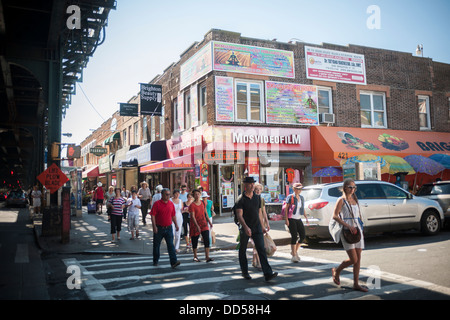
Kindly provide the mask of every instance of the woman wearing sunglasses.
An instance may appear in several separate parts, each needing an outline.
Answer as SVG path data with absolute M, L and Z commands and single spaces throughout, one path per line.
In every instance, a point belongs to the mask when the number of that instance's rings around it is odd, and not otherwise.
M 342 270 L 352 265 L 353 265 L 353 289 L 359 291 L 368 292 L 367 288 L 359 285 L 359 278 L 361 258 L 361 254 L 364 247 L 364 239 L 362 229 L 360 222 L 362 220 L 358 200 L 355 193 L 357 187 L 353 179 L 346 179 L 343 184 L 343 196 L 339 198 L 336 204 L 333 216 L 333 219 L 343 226 L 344 229 L 348 229 L 352 234 L 356 234 L 358 228 L 361 235 L 360 241 L 352 244 L 347 242 L 343 235 L 344 232 L 341 233 L 341 242 L 348 255 L 349 259 L 345 260 L 336 268 L 332 268 L 332 276 L 335 284 L 340 285 L 340 279 L 339 277 Z

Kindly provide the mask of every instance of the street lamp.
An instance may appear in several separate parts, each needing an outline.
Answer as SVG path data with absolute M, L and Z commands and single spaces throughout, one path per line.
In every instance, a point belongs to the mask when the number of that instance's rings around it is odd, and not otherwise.
M 72 133 L 62 133 L 62 137 L 63 136 L 70 138 L 72 137 Z

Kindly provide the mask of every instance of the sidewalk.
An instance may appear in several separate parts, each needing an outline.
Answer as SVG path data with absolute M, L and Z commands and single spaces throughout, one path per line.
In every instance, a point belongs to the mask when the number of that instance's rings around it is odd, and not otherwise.
M 140 254 L 151 255 L 153 251 L 153 236 L 150 216 L 147 216 L 147 226 L 140 225 L 140 238 L 135 240 L 130 240 L 131 235 L 127 228 L 127 224 L 125 218 L 122 224 L 121 239 L 115 243 L 111 243 L 110 223 L 105 212 L 101 215 L 87 213 L 87 208 L 83 206 L 82 213 L 82 217 L 78 218 L 75 216 L 71 216 L 71 225 L 70 240 L 68 244 L 62 244 L 60 236 L 45 237 L 41 236 L 42 232 L 42 224 L 41 218 L 34 218 L 34 228 L 39 246 L 45 252 L 75 254 L 73 253 L 96 254 Z M 217 216 L 213 218 L 214 230 L 216 237 L 216 242 L 211 246 L 211 250 L 234 250 L 237 244 L 236 239 L 238 233 L 238 229 L 229 213 L 224 216 Z M 276 245 L 284 245 L 289 244 L 290 238 L 288 231 L 286 231 L 284 221 L 270 221 L 271 229 L 269 233 Z M 186 244 L 183 238 L 180 245 L 181 253 L 185 253 Z M 162 253 L 166 251 L 166 246 L 164 240 L 161 246 Z M 203 252 L 203 243 L 199 243 L 199 252 Z

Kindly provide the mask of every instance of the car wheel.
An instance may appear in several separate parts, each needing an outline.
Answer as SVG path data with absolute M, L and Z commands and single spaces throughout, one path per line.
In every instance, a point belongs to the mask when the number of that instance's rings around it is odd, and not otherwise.
M 435 212 L 431 210 L 428 210 L 424 212 L 424 213 L 421 220 L 421 231 L 426 235 L 433 235 L 437 234 L 440 230 L 440 221 L 439 217 Z

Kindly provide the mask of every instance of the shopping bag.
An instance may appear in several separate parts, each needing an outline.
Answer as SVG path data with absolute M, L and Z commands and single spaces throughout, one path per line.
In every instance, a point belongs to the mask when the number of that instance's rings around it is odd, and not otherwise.
M 266 252 L 267 256 L 269 257 L 273 256 L 277 249 L 277 248 L 274 242 L 268 233 L 267 232 L 264 236 L 264 245 Z

